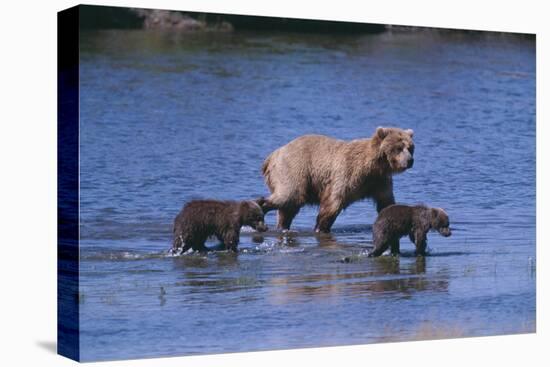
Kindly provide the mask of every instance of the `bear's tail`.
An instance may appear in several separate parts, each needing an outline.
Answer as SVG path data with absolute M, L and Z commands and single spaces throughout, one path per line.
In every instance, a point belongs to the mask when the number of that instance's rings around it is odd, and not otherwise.
M 261 168 L 262 174 L 265 178 L 268 175 L 269 171 L 270 160 L 272 155 L 270 154 L 264 161 Z
M 266 184 L 271 191 L 273 191 L 273 188 L 272 183 L 270 177 L 270 171 L 271 159 L 273 155 L 273 153 L 272 152 L 265 160 L 262 165 L 262 174 L 264 178 Z

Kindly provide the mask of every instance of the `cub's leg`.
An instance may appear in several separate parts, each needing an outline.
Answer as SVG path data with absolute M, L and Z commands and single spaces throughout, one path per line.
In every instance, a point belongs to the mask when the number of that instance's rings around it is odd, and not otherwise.
M 239 242 L 239 230 L 237 229 L 230 229 L 222 235 L 223 237 L 223 242 L 225 246 L 226 250 L 235 251 L 236 253 Z
M 426 251 L 427 241 L 427 235 L 426 231 L 420 230 L 416 230 L 414 234 L 414 241 L 416 248 L 416 255 L 419 256 L 423 256 L 426 254 L 425 249 Z
M 389 243 L 391 251 L 391 254 L 395 256 L 400 254 L 400 241 L 399 237 L 394 237 Z
M 205 246 L 205 241 L 206 243 L 207 236 L 201 234 L 199 235 L 195 235 L 191 236 L 185 241 L 186 245 L 186 249 L 183 251 L 187 251 L 190 247 L 191 248 L 195 251 L 200 252 L 207 252 L 208 250 Z
M 182 254 L 189 250 L 192 246 L 189 236 L 186 235 L 182 233 L 175 235 L 172 248 L 172 254 Z
M 375 236 L 374 243 L 374 247 L 373 251 L 370 252 L 368 256 L 371 257 L 376 257 L 382 255 L 391 245 L 395 243 L 395 240 L 397 240 L 397 244 L 399 244 L 399 240 L 398 238 L 396 239 L 392 237 L 388 239 L 385 235 L 381 235 L 379 236 Z

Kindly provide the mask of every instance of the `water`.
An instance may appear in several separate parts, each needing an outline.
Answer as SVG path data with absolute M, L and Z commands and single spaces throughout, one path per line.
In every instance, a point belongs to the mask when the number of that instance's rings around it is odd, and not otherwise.
M 80 83 L 81 241 L 80 306 L 82 360 L 98 360 L 370 343 L 390 341 L 534 332 L 535 326 L 535 41 L 514 35 L 415 32 L 357 36 L 306 35 L 285 33 L 177 34 L 136 31 L 82 32 Z M 312 234 L 317 208 L 304 208 L 295 220 L 289 237 L 271 230 L 262 239 L 244 229 L 238 254 L 221 252 L 175 257 L 166 255 L 171 239 L 171 223 L 185 201 L 195 198 L 246 199 L 268 194 L 259 170 L 263 159 L 274 149 L 305 133 L 317 133 L 345 139 L 370 136 L 378 125 L 415 129 L 415 168 L 395 177 L 395 197 L 400 203 L 424 203 L 445 208 L 451 217 L 452 238 L 429 234 L 430 257 L 414 258 L 412 244 L 402 238 L 402 256 L 371 259 L 360 254 L 370 247 L 375 211 L 371 201 L 357 202 L 338 217 L 330 237 Z M 276 213 L 267 215 L 267 224 L 274 228 Z

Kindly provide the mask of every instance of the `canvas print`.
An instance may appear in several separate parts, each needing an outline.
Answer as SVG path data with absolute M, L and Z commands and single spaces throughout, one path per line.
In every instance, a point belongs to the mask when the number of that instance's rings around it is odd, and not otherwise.
M 224 14 L 209 14 L 167 10 L 80 6 L 59 13 L 59 140 L 58 353 L 80 361 L 93 361 L 238 352 L 527 333 L 536 332 L 536 121 L 536 35 Z

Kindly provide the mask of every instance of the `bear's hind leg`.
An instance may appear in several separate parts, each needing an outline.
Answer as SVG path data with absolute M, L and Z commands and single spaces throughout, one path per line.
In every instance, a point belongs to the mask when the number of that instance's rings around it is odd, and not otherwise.
M 286 230 L 290 229 L 291 224 L 293 220 L 298 213 L 300 209 L 299 207 L 283 207 L 285 208 L 280 208 L 278 211 L 278 229 L 282 230 Z
M 206 240 L 207 238 L 208 237 L 202 234 L 201 235 L 197 235 L 192 237 L 189 241 L 185 242 L 190 244 L 191 245 L 187 248 L 191 247 L 193 251 L 200 252 L 206 252 L 209 250 L 208 249 L 205 245 Z
M 391 240 L 387 240 L 389 241 L 374 241 L 374 249 L 367 255 L 370 257 L 377 257 L 383 254 L 390 246 Z
M 179 246 L 175 247 L 172 248 L 171 253 L 175 255 L 179 255 L 183 254 L 189 250 L 192 246 L 193 245 L 186 243 L 188 242 L 181 242 Z
M 397 237 L 390 241 L 390 244 L 391 254 L 395 256 L 400 254 L 400 239 Z
M 182 247 L 184 245 L 183 236 L 181 235 L 177 235 L 175 236 L 174 237 L 172 247 L 172 251 L 175 251 Z
M 180 232 L 180 234 L 176 235 L 174 238 L 172 247 L 171 252 L 173 254 L 182 254 L 189 250 L 191 246 L 189 239 L 187 236 Z

